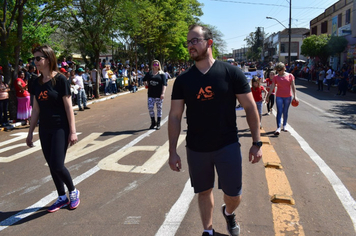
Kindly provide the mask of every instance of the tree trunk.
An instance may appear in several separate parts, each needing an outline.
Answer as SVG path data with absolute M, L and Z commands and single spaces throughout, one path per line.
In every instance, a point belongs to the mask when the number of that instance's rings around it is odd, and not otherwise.
M 16 79 L 18 74 L 19 68 L 19 62 L 21 46 L 22 42 L 23 28 L 23 4 L 21 4 L 18 9 L 17 26 L 17 45 L 16 45 L 14 50 L 15 56 L 15 61 L 14 70 L 12 76 L 12 83 L 10 83 L 11 87 L 11 91 L 9 93 L 9 109 L 10 119 L 15 120 L 17 119 L 17 102 L 16 93 L 14 89 L 14 82 Z

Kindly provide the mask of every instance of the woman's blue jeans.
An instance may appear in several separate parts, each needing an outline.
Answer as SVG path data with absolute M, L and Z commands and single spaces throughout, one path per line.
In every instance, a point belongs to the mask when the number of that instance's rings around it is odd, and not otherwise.
M 277 128 L 279 128 L 281 127 L 281 123 L 282 113 L 283 115 L 283 126 L 286 126 L 288 117 L 288 113 L 289 107 L 291 103 L 292 97 L 276 97 L 277 113 L 276 121 L 277 123 Z

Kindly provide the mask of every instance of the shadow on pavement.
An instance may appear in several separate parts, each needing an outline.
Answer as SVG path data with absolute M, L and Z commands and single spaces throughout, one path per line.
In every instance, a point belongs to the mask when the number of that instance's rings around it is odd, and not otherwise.
M 114 136 L 118 135 L 131 134 L 137 134 L 137 133 L 145 131 L 150 130 L 148 127 L 147 129 L 135 130 L 129 130 L 121 131 L 109 132 L 105 132 L 100 136 Z
M 19 225 L 36 219 L 48 214 L 48 213 L 45 207 L 40 209 L 36 208 L 29 208 L 31 209 L 27 209 L 19 211 L 4 212 L 0 212 L 0 227 L 3 226 Z M 21 213 L 21 215 L 28 214 L 32 214 L 22 219 L 16 217 L 16 214 L 18 214 Z

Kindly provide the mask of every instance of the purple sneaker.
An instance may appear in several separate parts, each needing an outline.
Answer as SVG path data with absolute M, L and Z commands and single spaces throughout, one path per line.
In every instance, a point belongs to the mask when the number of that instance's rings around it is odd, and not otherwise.
M 70 193 L 70 209 L 75 209 L 79 206 L 80 202 L 79 195 L 80 195 L 80 191 L 79 190 L 75 190 L 71 192 Z
M 67 206 L 70 202 L 68 198 L 67 198 L 63 200 L 62 201 L 59 197 L 56 202 L 47 209 L 48 212 L 52 213 L 57 211 L 63 207 Z

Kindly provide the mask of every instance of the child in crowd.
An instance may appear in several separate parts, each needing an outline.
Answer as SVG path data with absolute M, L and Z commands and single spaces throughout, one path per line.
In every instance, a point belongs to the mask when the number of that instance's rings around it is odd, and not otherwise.
M 272 93 L 271 91 L 270 99 L 267 104 L 267 115 L 270 115 L 272 111 L 273 106 L 275 101 L 275 89 L 273 89 Z M 266 80 L 267 90 L 269 93 L 273 80 L 274 75 L 275 77 L 275 71 L 270 71 L 268 78 Z
M 266 98 L 267 91 L 264 87 L 260 85 L 260 79 L 256 76 L 254 76 L 251 81 L 252 84 L 251 91 L 253 95 L 259 113 L 260 121 L 260 127 L 262 130 L 261 118 L 262 120 L 262 107 L 264 99 L 262 97 L 262 92 L 264 92 Z

